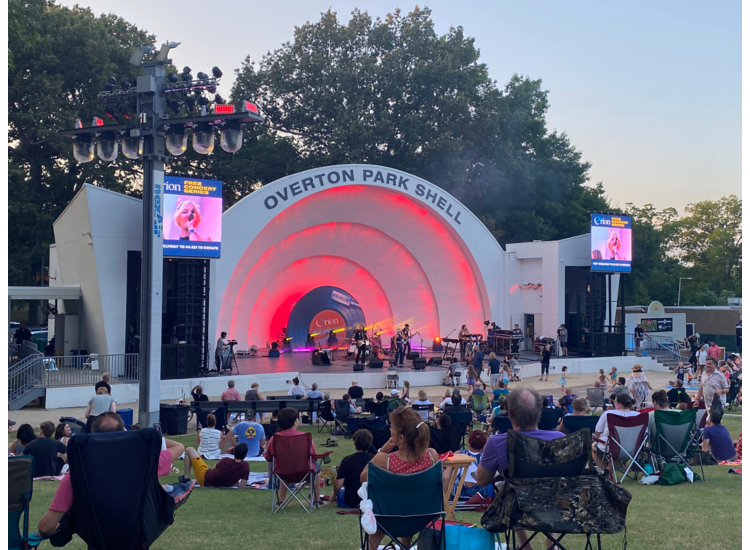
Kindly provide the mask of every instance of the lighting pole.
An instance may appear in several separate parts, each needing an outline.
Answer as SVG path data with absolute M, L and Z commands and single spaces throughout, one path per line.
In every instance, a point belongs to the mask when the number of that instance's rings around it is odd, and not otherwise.
M 678 308 L 680 306 L 681 290 L 681 283 L 683 279 L 686 280 L 692 280 L 692 278 L 690 277 L 681 277 L 679 278 L 678 287 L 678 297 L 677 304 Z
M 185 67 L 181 75 L 167 74 L 166 67 L 172 61 L 166 57 L 180 43 L 166 43 L 158 51 L 151 45 L 135 48 L 129 63 L 144 70 L 144 74 L 137 77 L 134 89 L 126 77 L 120 77 L 121 90 L 114 91 L 116 79 L 111 76 L 105 85 L 106 91 L 98 94 L 101 103 L 119 104 L 120 112 L 127 111 L 129 102 L 135 101 L 135 117 L 125 124 L 106 125 L 96 117 L 92 126 L 84 129 L 79 120 L 75 129 L 58 132 L 74 139 L 74 156 L 79 163 L 94 160 L 94 148 L 102 161 L 113 161 L 117 156 L 118 144 L 122 145 L 123 155 L 132 160 L 143 159 L 143 215 L 139 371 L 139 422 L 142 427 L 152 426 L 159 421 L 161 368 L 162 308 L 164 166 L 170 156 L 182 155 L 187 147 L 187 129 L 193 129 L 193 148 L 200 154 L 211 154 L 214 146 L 214 128 L 221 129 L 221 148 L 233 154 L 242 146 L 242 124 L 263 122 L 254 103 L 244 102 L 242 112 L 235 114 L 233 105 L 224 105 L 219 96 L 215 95 L 214 113 L 207 113 L 209 101 L 202 92 L 215 93 L 222 74 L 215 66 L 212 77 L 200 72 L 194 81 L 189 67 Z M 201 115 L 170 119 L 165 110 L 165 104 L 177 113 L 182 107 L 175 98 L 184 98 L 189 111 L 195 107 L 196 98 Z M 114 118 L 114 109 L 106 108 L 105 113 Z

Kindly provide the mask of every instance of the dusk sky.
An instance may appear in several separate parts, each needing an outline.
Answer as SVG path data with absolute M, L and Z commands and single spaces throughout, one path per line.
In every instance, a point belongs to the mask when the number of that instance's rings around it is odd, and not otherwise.
M 566 131 L 587 162 L 592 162 L 591 183 L 602 182 L 614 206 L 653 204 L 659 209 L 674 205 L 681 211 L 686 204 L 741 193 L 741 5 L 740 1 L 706 2 L 688 1 L 628 2 L 560 1 L 508 2 L 434 0 L 426 4 L 431 10 L 437 33 L 444 34 L 451 27 L 462 26 L 466 36 L 473 37 L 491 76 L 502 88 L 515 72 L 542 81 L 549 94 L 548 128 Z M 219 92 L 228 96 L 235 70 L 247 55 L 258 62 L 264 54 L 293 39 L 294 26 L 318 20 L 329 7 L 338 13 L 339 20 L 345 23 L 355 7 L 381 18 L 399 6 L 404 13 L 414 8 L 414 0 L 402 5 L 397 2 L 286 0 L 275 2 L 228 0 L 218 3 L 193 0 L 141 2 L 108 0 L 83 0 L 95 13 L 112 12 L 156 35 L 158 44 L 168 40 L 183 43 L 171 54 L 176 66 L 190 65 L 195 72 L 217 65 L 226 73 Z M 77 2 L 67 0 L 60 3 L 71 6 Z

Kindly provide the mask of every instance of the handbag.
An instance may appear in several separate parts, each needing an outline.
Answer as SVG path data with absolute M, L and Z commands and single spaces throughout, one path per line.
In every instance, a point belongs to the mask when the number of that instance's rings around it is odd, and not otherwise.
M 417 550 L 495 550 L 495 536 L 484 529 L 472 526 L 468 524 L 445 522 L 445 545 L 442 544 L 437 526 L 427 532 L 424 537 L 420 539 L 417 545 Z
M 599 475 L 580 475 L 582 476 L 508 479 L 480 520 L 482 525 L 488 531 L 494 533 L 516 530 L 526 530 L 572 534 L 614 534 L 624 530 L 627 508 L 632 497 L 628 491 Z

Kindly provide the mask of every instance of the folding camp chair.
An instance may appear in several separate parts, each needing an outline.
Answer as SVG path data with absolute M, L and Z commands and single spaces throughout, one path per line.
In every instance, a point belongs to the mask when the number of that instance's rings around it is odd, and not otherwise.
M 503 515 L 495 525 L 486 525 L 483 517 L 483 526 L 492 532 L 505 532 L 507 547 L 520 550 L 529 547 L 536 535 L 541 534 L 561 550 L 566 550 L 561 541 L 568 534 L 582 534 L 586 536 L 586 549 L 593 549 L 592 536 L 596 534 L 597 546 L 601 549 L 601 535 L 621 532 L 625 527 L 625 512 L 631 497 L 628 492 L 586 469 L 591 457 L 591 433 L 585 429 L 551 441 L 535 438 L 510 430 L 507 437 L 508 461 L 508 477 L 503 491 L 508 502 L 502 509 Z M 519 547 L 516 542 L 516 530 L 531 531 L 528 540 Z
M 69 520 L 65 532 L 53 536 L 53 545 L 59 546 L 61 541 L 75 533 L 93 550 L 145 550 L 174 522 L 175 499 L 164 490 L 158 480 L 157 473 L 162 443 L 162 436 L 154 429 L 147 428 L 141 430 L 94 434 L 79 434 L 69 440 L 67 452 L 74 498 Z M 113 484 L 113 471 L 117 481 Z
M 335 411 L 335 428 L 343 431 L 345 438 L 349 438 L 351 434 L 347 426 L 350 414 L 350 405 L 349 401 L 339 400 L 334 401 Z
M 330 405 L 330 401 L 322 401 L 319 403 L 318 418 L 319 423 L 318 428 L 319 433 L 325 429 L 332 433 L 336 423 L 334 415 Z
M 17 550 L 36 548 L 43 539 L 36 533 L 29 534 L 29 506 L 32 496 L 34 468 L 34 458 L 30 456 L 9 457 L 8 466 L 8 549 Z M 23 519 L 23 528 L 19 525 Z
M 737 398 L 742 385 L 742 381 L 735 376 L 730 376 L 730 380 L 729 391 L 726 397 L 726 405 L 725 410 L 728 411 L 732 410 L 734 408 L 739 408 L 740 406 Z
M 365 429 L 371 433 L 373 437 L 373 442 L 370 451 L 373 454 L 377 454 L 378 450 L 390 440 L 391 435 L 389 426 L 382 428 L 377 428 L 369 423 L 363 423 L 360 429 Z
M 387 417 L 388 415 L 387 401 L 381 401 L 380 403 L 376 403 L 373 401 L 369 401 L 367 404 L 367 408 L 370 413 L 378 417 Z
M 485 414 L 488 408 L 488 398 L 486 394 L 481 396 L 474 394 L 473 393 L 469 402 L 469 407 L 476 415 Z
M 420 539 L 427 541 L 427 536 L 435 536 L 433 548 L 445 548 L 444 529 L 444 510 L 442 480 L 443 465 L 439 462 L 428 469 L 418 473 L 402 475 L 389 472 L 371 463 L 368 467 L 367 492 L 372 504 L 378 530 L 385 534 L 384 545 L 390 539 L 392 545 L 401 550 L 408 550 L 412 547 L 418 547 Z M 369 548 L 369 535 L 363 531 L 360 521 L 360 539 L 362 548 Z M 399 539 L 416 535 L 409 546 L 403 545 Z
M 302 433 L 297 435 L 274 437 L 273 454 L 270 465 L 270 477 L 269 481 L 272 491 L 272 512 L 275 513 L 284 508 L 294 499 L 299 503 L 306 512 L 310 513 L 314 507 L 314 496 L 316 477 L 316 463 L 319 459 L 324 462 L 331 461 L 328 457 L 333 451 L 328 451 L 322 454 L 313 454 L 312 433 Z M 284 502 L 279 502 L 279 490 L 282 485 L 288 490 Z
M 611 477 L 615 483 L 621 484 L 632 468 L 636 481 L 639 473 L 632 467 L 636 467 L 645 475 L 649 475 L 638 461 L 639 455 L 643 452 L 647 440 L 646 436 L 649 418 L 648 414 L 640 414 L 626 417 L 609 413 L 606 418 L 609 434 L 605 448 L 605 459 L 611 467 Z M 622 476 L 618 481 L 617 474 L 618 470 L 622 472 Z M 620 469 L 616 468 L 616 463 L 621 463 Z M 630 461 L 626 468 L 624 463 Z
M 676 462 L 690 468 L 689 459 L 697 451 L 699 434 L 695 426 L 697 409 L 681 411 L 664 411 L 658 410 L 654 412 L 656 434 L 652 434 L 652 445 L 651 452 L 661 471 L 667 462 Z M 702 463 L 701 453 L 697 453 L 701 470 L 701 480 L 706 481 Z
M 452 450 L 453 440 L 453 436 L 452 432 L 446 436 L 446 432 L 438 427 L 436 426 L 430 426 L 430 447 L 434 449 L 440 455 L 444 454 Z
M 430 404 L 419 405 L 415 404 L 411 406 L 412 410 L 417 411 L 427 411 L 427 420 L 430 420 L 430 417 L 433 416 L 434 410 L 434 405 Z
M 593 440 L 596 425 L 600 417 L 591 415 L 579 416 L 568 415 L 563 417 L 563 431 L 568 434 L 571 434 L 582 429 L 588 429 Z
M 605 392 L 603 388 L 587 388 L 587 400 L 589 405 L 592 409 L 592 414 L 597 408 L 601 407 L 606 412 L 605 396 Z
M 512 425 L 510 420 L 507 415 L 500 415 L 494 417 L 492 422 L 492 426 L 495 434 L 501 434 L 506 433 L 510 430 L 512 430 Z
M 59 420 L 58 422 L 68 424 L 71 429 L 72 433 L 76 434 L 85 431 L 86 422 L 72 417 L 63 416 Z
M 451 417 L 452 427 L 452 451 L 454 451 L 465 448 L 465 444 L 464 440 L 468 426 L 473 426 L 473 417 L 471 411 L 462 407 L 458 410 L 450 410 L 451 408 L 447 407 L 445 414 Z
M 542 412 L 538 426 L 540 430 L 551 431 L 557 430 L 560 419 L 564 416 L 565 412 L 559 408 L 546 408 L 541 411 Z

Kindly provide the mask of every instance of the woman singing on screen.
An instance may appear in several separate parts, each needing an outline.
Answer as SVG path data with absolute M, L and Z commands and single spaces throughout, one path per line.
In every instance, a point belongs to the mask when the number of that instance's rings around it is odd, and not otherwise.
M 180 230 L 180 235 L 179 240 L 200 241 L 211 241 L 211 237 L 203 237 L 197 233 L 197 228 L 201 222 L 201 215 L 198 205 L 189 200 L 186 200 L 178 203 L 173 216 L 174 222 Z

